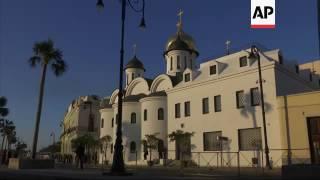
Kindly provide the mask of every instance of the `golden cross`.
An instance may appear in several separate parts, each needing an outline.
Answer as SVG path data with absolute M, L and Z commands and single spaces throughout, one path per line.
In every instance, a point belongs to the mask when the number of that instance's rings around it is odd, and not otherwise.
M 180 10 L 178 14 L 179 18 L 179 23 L 182 24 L 182 18 L 183 12 L 180 8 Z
M 134 43 L 133 48 L 134 55 L 136 55 L 136 51 L 137 45 L 135 44 Z
M 227 55 L 229 55 L 230 51 L 230 46 L 231 42 L 232 41 L 228 40 L 224 43 L 226 44 Z

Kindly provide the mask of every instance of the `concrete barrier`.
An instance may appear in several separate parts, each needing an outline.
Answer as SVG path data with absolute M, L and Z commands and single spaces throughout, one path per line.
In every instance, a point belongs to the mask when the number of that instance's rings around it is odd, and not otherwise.
M 30 159 L 24 159 L 14 158 L 10 158 L 8 168 L 11 169 L 50 169 L 54 168 L 54 160 L 48 159 L 34 159 L 36 160 Z

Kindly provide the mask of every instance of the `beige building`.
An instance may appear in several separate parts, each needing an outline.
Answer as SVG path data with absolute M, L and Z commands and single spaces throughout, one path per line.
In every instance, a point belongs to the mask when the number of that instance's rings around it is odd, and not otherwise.
M 289 96 L 282 96 L 277 98 L 278 102 L 278 107 L 281 130 L 282 134 L 281 139 L 282 145 L 283 143 L 283 148 L 288 149 L 288 151 L 283 153 L 283 159 L 291 159 L 293 163 L 310 163 L 311 160 L 314 163 L 320 163 L 320 91 L 314 91 L 316 92 L 311 92 L 288 95 Z
M 200 63 L 197 62 L 199 53 L 194 39 L 183 30 L 181 21 L 179 22 L 177 32 L 167 40 L 163 54 L 166 69 L 164 73 L 159 75 L 152 79 L 145 77 L 144 71 L 148 70 L 136 55 L 128 62 L 125 69 L 126 81 L 125 96 L 123 102 L 123 133 L 124 159 L 127 164 L 133 164 L 138 163 L 145 164 L 144 155 L 146 150 L 141 142 L 145 135 L 156 134 L 160 140 L 158 147 L 152 154 L 152 159 L 156 161 L 162 158 L 175 159 L 181 159 L 182 147 L 183 142 L 169 141 L 168 134 L 180 130 L 186 132 L 194 132 L 193 136 L 186 140 L 188 158 L 201 166 L 237 166 L 237 154 L 239 154 L 240 166 L 261 166 L 265 160 L 264 151 L 264 138 L 258 79 L 258 60 L 248 59 L 249 48 L 219 57 L 204 60 Z M 315 91 L 320 89 L 319 76 L 310 66 L 301 66 L 287 59 L 279 49 L 260 51 L 265 101 L 268 139 L 271 160 L 274 166 L 280 166 L 288 161 L 282 158 L 287 148 L 281 137 L 283 132 L 278 107 L 278 97 L 290 94 Z M 99 111 L 104 125 L 101 129 L 100 137 L 110 134 L 115 139 L 118 99 L 118 90 L 114 90 L 110 97 L 109 105 Z M 223 161 L 215 161 L 220 151 L 224 151 Z M 160 151 L 165 150 L 166 155 L 161 158 Z M 111 147 L 108 157 L 112 158 Z M 224 137 L 225 141 L 219 141 L 220 137 Z M 308 74 L 312 73 L 312 79 Z
M 99 123 L 100 121 L 100 115 L 99 111 L 100 107 L 100 100 L 98 96 L 92 95 L 90 96 L 82 96 L 72 102 L 69 106 L 64 117 L 63 121 L 61 125 L 62 126 L 62 130 L 60 138 L 61 144 L 61 154 L 65 154 L 72 155 L 75 150 L 71 142 L 74 139 L 78 137 L 88 133 L 92 135 L 93 137 L 97 138 L 99 137 L 100 127 Z

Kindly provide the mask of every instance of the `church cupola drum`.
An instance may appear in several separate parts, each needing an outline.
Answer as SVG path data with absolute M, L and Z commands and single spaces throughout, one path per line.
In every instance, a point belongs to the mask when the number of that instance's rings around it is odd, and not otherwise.
M 137 78 L 145 76 L 144 75 L 145 69 L 143 63 L 137 58 L 136 53 L 136 45 L 134 45 L 134 57 L 127 63 L 125 67 L 126 79 L 126 88 L 131 82 L 132 81 Z

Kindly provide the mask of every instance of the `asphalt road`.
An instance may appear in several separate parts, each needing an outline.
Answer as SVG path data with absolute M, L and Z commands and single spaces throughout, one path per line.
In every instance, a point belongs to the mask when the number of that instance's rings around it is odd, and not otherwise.
M 102 175 L 103 170 L 99 169 L 88 169 L 82 170 L 71 168 L 58 169 L 28 170 L 11 170 L 3 167 L 0 171 L 0 180 L 21 180 L 19 179 L 28 180 L 88 180 L 123 179 L 139 179 L 166 180 L 170 179 L 177 180 L 183 179 L 186 180 L 190 180 L 223 179 L 229 180 L 244 179 L 261 179 L 265 180 L 272 179 L 281 179 L 281 176 L 260 175 L 258 176 L 254 174 L 250 175 L 245 175 L 239 176 L 229 172 L 220 172 L 203 170 L 195 169 L 179 169 L 157 168 L 147 168 L 129 169 L 128 172 L 133 174 L 126 176 L 120 176 Z

